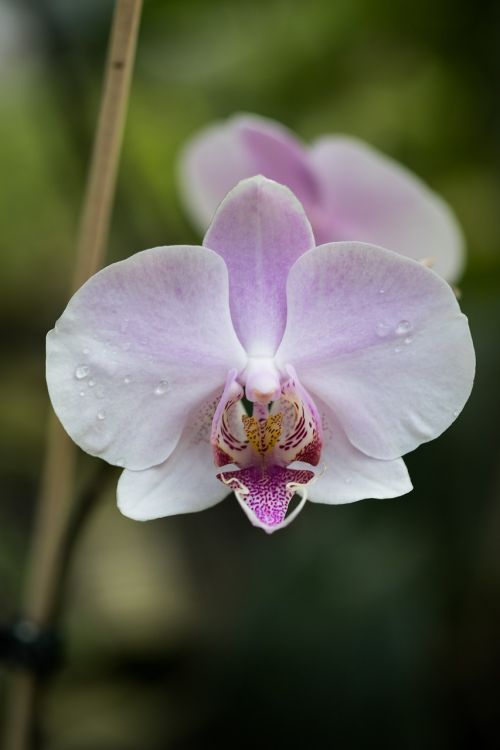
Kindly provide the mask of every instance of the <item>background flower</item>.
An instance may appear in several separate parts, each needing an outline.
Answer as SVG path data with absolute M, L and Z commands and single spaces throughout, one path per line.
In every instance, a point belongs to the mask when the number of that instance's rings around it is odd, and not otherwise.
M 354 138 L 334 135 L 320 137 L 308 148 L 281 124 L 253 115 L 237 115 L 223 123 L 211 125 L 195 136 L 185 148 L 179 166 L 180 185 L 185 205 L 194 221 L 203 231 L 208 225 L 218 205 L 228 191 L 241 179 L 258 173 L 287 185 L 301 201 L 311 222 L 318 246 L 328 241 L 351 240 L 370 242 L 418 260 L 425 260 L 449 281 L 456 279 L 463 266 L 463 238 L 457 221 L 444 201 L 401 165 Z

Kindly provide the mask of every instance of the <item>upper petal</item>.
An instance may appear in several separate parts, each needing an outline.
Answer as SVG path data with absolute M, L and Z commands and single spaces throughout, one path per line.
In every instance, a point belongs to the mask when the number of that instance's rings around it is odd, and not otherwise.
M 286 280 L 289 269 L 300 255 L 315 245 L 312 230 L 301 205 L 289 189 L 263 177 L 254 177 L 242 182 L 227 195 L 217 211 L 203 242 L 206 247 L 216 251 L 224 258 L 229 271 L 231 316 L 237 333 L 248 354 L 252 356 L 273 356 L 282 337 L 286 320 Z
M 125 470 L 120 477 L 117 490 L 119 508 L 123 514 L 136 520 L 146 520 L 183 513 L 195 512 L 212 506 L 229 494 L 229 488 L 221 484 L 216 477 L 216 471 L 210 447 L 210 435 L 212 419 L 220 396 L 220 390 L 192 412 L 177 446 L 167 460 L 160 465 L 141 471 Z
M 329 406 L 341 423 L 351 443 L 366 454 L 381 459 L 394 459 L 440 434 L 452 423 L 467 400 L 472 386 L 475 362 L 474 352 L 466 317 L 462 315 L 452 290 L 437 274 L 417 263 L 389 251 L 361 243 L 334 243 L 316 248 L 299 259 L 290 272 L 288 282 L 288 316 L 286 332 L 276 357 L 278 367 L 293 363 L 305 387 Z
M 218 255 L 200 247 L 174 246 L 147 250 L 106 268 L 90 279 L 71 299 L 65 311 L 47 338 L 47 384 L 54 409 L 70 436 L 87 452 L 131 469 L 142 469 L 160 463 L 170 454 L 179 439 L 189 412 L 224 382 L 227 371 L 232 367 L 241 369 L 247 360 L 233 329 L 229 313 L 227 268 Z
M 242 179 L 261 174 L 289 187 L 306 208 L 318 200 L 320 188 L 307 150 L 287 128 L 269 119 L 248 114 L 235 116 L 224 122 L 215 123 L 203 129 L 191 139 L 183 150 L 179 163 L 179 183 L 184 203 L 194 222 L 202 231 L 206 230 L 218 205 L 229 191 Z
M 461 230 L 449 206 L 416 176 L 393 160 L 353 137 L 322 137 L 311 148 L 310 155 L 322 188 L 322 209 L 313 225 L 318 244 L 340 240 L 364 241 L 379 245 L 417 260 L 427 258 L 434 262 L 434 270 L 450 281 L 456 280 L 462 269 L 464 260 L 464 244 Z

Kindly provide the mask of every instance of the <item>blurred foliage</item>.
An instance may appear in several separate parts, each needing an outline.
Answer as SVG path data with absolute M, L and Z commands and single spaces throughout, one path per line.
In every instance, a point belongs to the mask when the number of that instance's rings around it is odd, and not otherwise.
M 479 357 L 475 393 L 459 420 L 442 438 L 407 458 L 416 490 L 402 499 L 334 507 L 308 506 L 294 525 L 271 539 L 253 529 L 232 500 L 204 513 L 140 525 L 121 517 L 108 493 L 84 530 L 69 575 L 64 619 L 68 636 L 68 664 L 48 692 L 42 713 L 50 750 L 263 747 L 287 746 L 361 748 L 374 744 L 397 748 L 495 748 L 499 744 L 500 585 L 500 354 L 498 344 L 500 316 L 500 107 L 498 98 L 500 5 L 492 0 L 459 5 L 449 0 L 406 3 L 389 0 L 255 0 L 251 3 L 228 0 L 146 0 L 109 252 L 112 261 L 148 246 L 198 240 L 182 212 L 175 188 L 175 157 L 187 136 L 206 123 L 238 111 L 252 111 L 281 120 L 306 139 L 328 132 L 356 134 L 404 162 L 447 198 L 461 219 L 468 240 L 469 258 L 461 305 L 470 318 Z M 47 402 L 43 372 L 44 336 L 66 303 L 77 220 L 99 94 L 112 4 L 109 0 L 0 1 L 0 327 L 4 351 L 0 376 L 2 503 L 0 510 L 0 606 L 6 618 L 17 609 L 42 456 Z

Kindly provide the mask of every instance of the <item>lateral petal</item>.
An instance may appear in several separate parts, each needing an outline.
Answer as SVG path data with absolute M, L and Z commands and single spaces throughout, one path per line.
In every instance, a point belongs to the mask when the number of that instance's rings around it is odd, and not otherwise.
M 147 250 L 106 268 L 94 276 L 75 294 L 47 339 L 47 381 L 52 404 L 63 425 L 74 441 L 90 454 L 100 456 L 109 462 L 137 470 L 161 463 L 172 451 L 178 441 L 190 411 L 223 383 L 228 369 L 245 367 L 246 357 L 233 329 L 229 312 L 227 268 L 220 256 L 201 247 L 173 246 Z
M 292 361 L 301 380 L 313 398 L 318 397 L 330 407 L 341 423 L 351 443 L 367 455 L 384 460 L 397 458 L 442 433 L 454 420 L 467 401 L 473 383 L 475 356 L 466 316 L 462 315 L 451 287 L 434 272 L 413 261 L 381 248 L 361 243 L 333 243 L 315 249 L 300 258 L 290 271 L 288 282 L 288 315 L 286 331 L 275 360 L 281 368 Z

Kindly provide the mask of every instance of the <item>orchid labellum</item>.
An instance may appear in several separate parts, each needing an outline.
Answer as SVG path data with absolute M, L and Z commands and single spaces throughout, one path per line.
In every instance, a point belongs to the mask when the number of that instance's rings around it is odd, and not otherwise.
M 180 184 L 185 206 L 196 225 L 204 232 L 208 226 L 217 207 L 228 191 L 242 179 L 260 174 L 288 186 L 301 202 L 311 223 L 317 244 L 350 240 L 370 242 L 431 265 L 435 271 L 451 282 L 457 279 L 463 267 L 464 247 L 462 232 L 451 210 L 443 200 L 410 171 L 360 140 L 342 135 L 324 135 L 308 146 L 302 143 L 288 129 L 274 121 L 254 115 L 237 115 L 224 122 L 212 124 L 194 136 L 184 150 L 179 169 Z
M 404 256 L 363 242 L 339 242 L 317 246 L 303 207 L 289 189 L 261 176 L 243 181 L 224 198 L 200 246 L 159 247 L 143 251 L 96 274 L 73 297 L 47 340 L 47 380 L 53 407 L 69 434 L 84 450 L 124 469 L 118 484 L 118 504 L 124 514 L 142 520 L 204 509 L 222 500 L 232 490 L 251 522 L 271 533 L 294 519 L 306 500 L 332 504 L 403 495 L 412 487 L 401 455 L 438 436 L 453 422 L 469 396 L 473 378 L 474 354 L 467 322 L 449 285 L 433 271 Z M 299 495 L 300 503 L 290 512 L 293 495 Z

